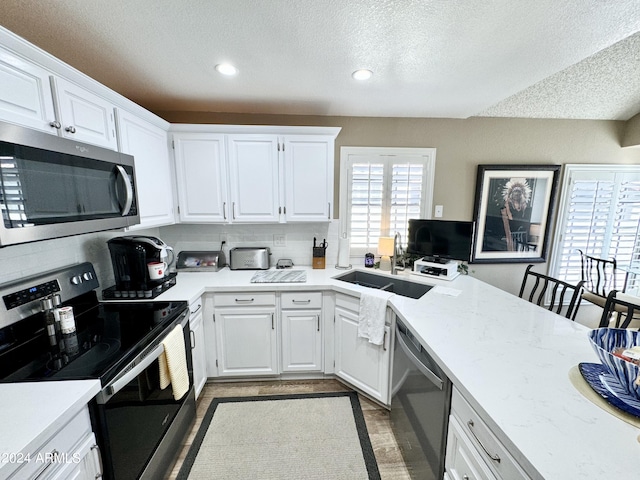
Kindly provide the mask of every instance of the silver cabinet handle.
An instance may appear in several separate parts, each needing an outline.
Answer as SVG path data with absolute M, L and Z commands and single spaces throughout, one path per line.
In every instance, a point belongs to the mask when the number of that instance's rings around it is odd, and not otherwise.
M 69 133 L 74 134 L 76 133 L 76 128 L 72 125 L 65 128 L 65 131 Z
M 237 298 L 236 297 L 235 302 L 240 303 L 252 303 L 254 300 L 254 298 L 247 299 Z
M 298 300 L 292 299 L 292 303 L 297 304 L 308 304 L 312 301 L 310 299 L 304 300 Z
M 226 202 L 223 202 L 223 219 L 225 220 L 227 219 L 226 212 Z
M 275 326 L 274 315 L 272 312 L 271 316 L 272 324 L 272 330 L 275 330 Z
M 193 317 L 195 313 L 196 313 L 202 308 L 202 304 L 199 304 L 197 308 L 194 310 L 190 312 L 190 317 Z
M 232 219 L 233 219 L 237 218 L 235 216 L 235 202 L 232 202 Z
M 60 122 L 56 120 L 49 123 L 50 126 L 54 128 L 59 129 L 61 128 L 61 126 Z
M 194 331 L 190 331 L 190 336 L 191 350 L 194 350 L 196 346 L 195 343 L 196 343 Z
M 95 444 L 91 447 L 91 451 L 93 452 L 97 459 L 97 465 L 99 469 L 99 473 L 96 474 L 95 479 L 98 479 L 103 477 L 102 473 L 104 471 L 102 459 L 100 450 L 99 445 Z
M 56 460 L 56 456 L 57 457 L 60 455 L 58 451 L 54 449 L 54 450 L 50 452 L 48 456 L 46 454 L 45 457 L 46 458 L 50 459 L 36 475 L 34 478 L 36 480 L 42 477 L 42 476 L 49 467 L 51 467 Z
M 383 351 L 385 351 L 387 350 L 386 343 L 387 333 L 385 330 L 383 337 Z
M 320 329 L 320 315 L 317 315 L 317 330 L 319 333 Z
M 492 460 L 497 463 L 500 463 L 501 461 L 500 457 L 496 454 L 491 454 L 476 435 L 473 428 L 474 424 L 473 420 L 468 420 L 467 425 L 471 433 L 481 447 L 484 451 L 489 457 Z
M 330 221 L 331 217 L 331 204 L 332 203 L 328 202 L 328 218 Z

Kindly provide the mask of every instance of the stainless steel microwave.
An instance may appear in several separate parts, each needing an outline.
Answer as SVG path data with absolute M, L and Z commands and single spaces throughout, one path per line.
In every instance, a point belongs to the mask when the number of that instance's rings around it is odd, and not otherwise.
M 2 215 L 0 226 L 0 247 L 16 244 L 100 231 L 125 228 L 140 223 L 136 192 L 134 161 L 132 156 L 95 146 L 83 144 L 49 134 L 6 123 L 0 121 L 0 207 Z

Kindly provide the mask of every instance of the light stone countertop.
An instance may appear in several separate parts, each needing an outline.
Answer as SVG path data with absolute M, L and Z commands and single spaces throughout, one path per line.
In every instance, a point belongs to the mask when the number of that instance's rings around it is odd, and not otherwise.
M 580 362 L 599 362 L 587 339 L 587 328 L 469 276 L 460 276 L 450 282 L 404 274 L 402 278 L 438 285 L 418 300 L 393 295 L 388 303 L 419 339 L 471 404 L 532 478 L 550 480 L 583 479 L 634 478 L 638 476 L 640 452 L 639 430 L 606 412 L 583 397 L 569 381 L 569 371 Z M 96 394 L 99 388 L 98 381 L 0 384 L 0 452 L 9 452 L 28 447 L 43 430 L 51 434 Z M 326 290 L 358 296 L 364 287 L 349 284 L 332 278 L 345 272 L 330 267 L 325 270 L 314 270 L 309 267 L 294 267 L 307 272 L 307 283 L 249 283 L 255 271 L 179 272 L 177 285 L 155 299 L 160 301 L 177 300 L 194 301 L 206 292 Z
M 100 390 L 100 380 L 76 380 L 72 381 L 53 381 L 12 383 L 0 384 L 0 478 L 4 479 L 21 466 L 10 454 L 33 452 L 73 418 Z
M 640 469 L 640 430 L 609 414 L 582 396 L 569 381 L 569 371 L 580 362 L 599 363 L 587 337 L 589 329 L 474 278 L 461 275 L 452 281 L 432 279 L 403 273 L 402 278 L 440 286 L 417 300 L 395 295 L 388 301 L 392 308 L 420 340 L 471 404 L 532 478 L 549 480 L 623 478 L 636 478 Z M 309 267 L 294 267 L 307 271 L 307 283 L 251 284 L 250 280 L 255 271 L 231 271 L 227 269 L 211 273 L 179 273 L 177 285 L 157 299 L 194 301 L 205 292 L 250 290 L 259 291 L 330 290 L 357 296 L 363 288 L 333 279 L 344 272 L 330 267 L 325 270 L 314 270 Z

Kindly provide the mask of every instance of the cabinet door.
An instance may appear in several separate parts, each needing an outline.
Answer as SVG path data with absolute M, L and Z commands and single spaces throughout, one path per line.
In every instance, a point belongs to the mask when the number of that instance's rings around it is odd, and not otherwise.
M 117 151 L 117 140 L 115 128 L 114 106 L 102 98 L 66 80 L 56 77 L 51 77 L 55 96 L 55 103 L 57 110 L 57 116 L 61 126 L 60 133 L 63 137 L 100 146 Z
M 202 303 L 199 300 L 196 304 L 191 306 L 193 316 L 190 318 L 192 358 L 193 362 L 193 370 L 196 399 L 197 399 L 205 384 L 207 379 L 206 352 L 203 323 Z
M 332 216 L 333 188 L 333 174 L 334 142 L 333 137 L 313 136 L 287 136 L 284 141 L 284 184 L 286 215 L 286 222 L 301 221 L 329 221 Z
M 173 135 L 176 168 L 179 209 L 179 217 L 182 222 L 189 223 L 222 223 L 227 221 L 227 180 L 226 161 L 224 145 L 224 135 L 204 133 L 200 134 L 185 133 Z
M 52 93 L 49 78 L 49 72 L 38 66 L 27 61 L 5 49 L 0 48 L 0 119 L 9 122 L 57 135 L 57 130 L 54 125 L 56 120 Z
M 282 324 L 282 370 L 286 372 L 313 371 L 322 371 L 322 349 L 321 316 L 321 310 L 309 310 L 303 311 L 283 310 L 281 314 Z
M 217 309 L 215 313 L 218 368 L 219 376 L 268 375 L 278 374 L 277 356 L 277 345 L 274 309 Z
M 231 202 L 231 221 L 235 223 L 270 223 L 279 221 L 279 161 L 277 136 L 271 135 L 228 135 L 228 147 Z
M 336 306 L 335 311 L 335 372 L 337 376 L 378 400 L 386 404 L 388 403 L 390 354 L 389 347 L 391 340 L 389 327 L 385 325 L 385 333 L 383 345 L 374 345 L 364 338 L 358 337 L 358 317 L 357 313 Z
M 174 223 L 173 206 L 172 179 L 168 148 L 167 133 L 163 130 L 123 110 L 117 110 L 119 150 L 134 157 L 135 161 L 137 195 L 141 221 L 137 228 L 146 228 L 167 225 Z

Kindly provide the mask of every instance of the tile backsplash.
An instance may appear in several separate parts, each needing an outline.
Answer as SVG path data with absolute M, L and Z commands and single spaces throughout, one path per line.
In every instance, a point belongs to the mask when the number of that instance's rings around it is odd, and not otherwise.
M 228 260 L 229 248 L 254 246 L 271 248 L 271 265 L 275 265 L 278 259 L 284 258 L 291 259 L 296 266 L 308 266 L 312 265 L 312 249 L 314 236 L 319 243 L 325 238 L 328 244 L 326 254 L 326 268 L 332 268 L 337 263 L 338 253 L 339 221 L 335 220 L 330 222 L 302 224 L 248 225 L 207 225 L 181 224 L 152 229 L 129 232 L 102 232 L 11 246 L 0 248 L 0 283 L 9 283 L 13 281 L 77 263 L 88 261 L 93 263 L 100 282 L 100 288 L 106 288 L 114 283 L 113 271 L 106 241 L 116 236 L 139 234 L 157 236 L 173 247 L 176 253 L 185 250 L 219 250 L 222 240 L 226 242 L 224 250 Z
M 238 247 L 269 247 L 271 251 L 271 265 L 275 265 L 278 259 L 284 258 L 291 259 L 295 265 L 304 266 L 310 266 L 312 262 L 312 255 L 313 237 L 317 238 L 318 243 L 326 239 L 328 246 L 326 253 L 326 262 L 327 268 L 336 264 L 338 255 L 339 222 L 336 220 L 331 222 L 302 224 L 220 225 L 204 225 L 186 224 L 174 225 L 160 228 L 158 234 L 167 244 L 172 245 L 176 253 L 185 250 L 220 250 L 222 240 L 226 242 L 223 249 L 228 261 L 228 253 L 231 248 Z

